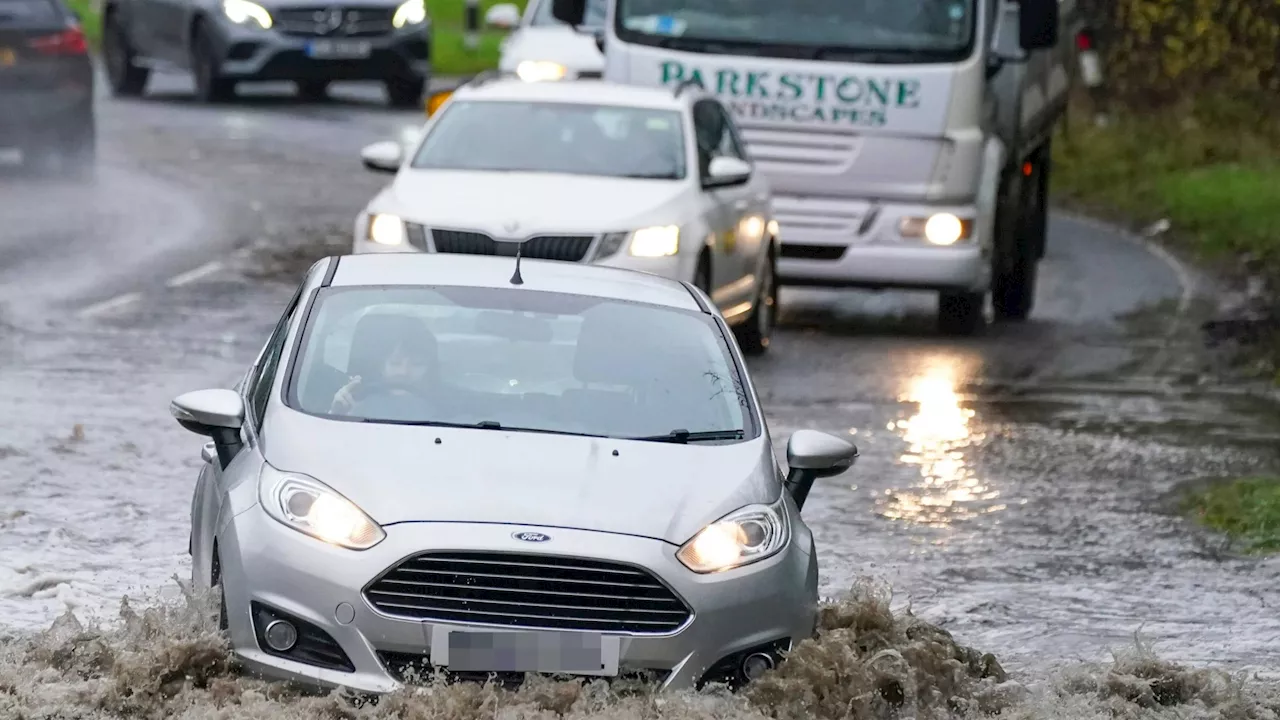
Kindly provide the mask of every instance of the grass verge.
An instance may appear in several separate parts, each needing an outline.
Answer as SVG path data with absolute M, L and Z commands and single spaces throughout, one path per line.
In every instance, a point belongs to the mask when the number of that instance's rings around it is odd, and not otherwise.
M 465 0 L 427 0 L 432 19 L 432 56 L 435 75 L 440 76 L 469 75 L 497 67 L 504 32 L 481 30 L 477 35 L 478 42 L 476 48 L 467 48 L 465 41 Z M 83 28 L 92 46 L 98 48 L 101 37 L 101 17 L 97 0 L 67 0 L 70 7 L 79 14 Z M 501 0 L 481 0 L 479 21 L 483 21 L 484 11 Z M 515 4 L 523 11 L 525 0 L 516 0 Z
M 1280 477 L 1253 477 L 1211 486 L 1189 496 L 1184 502 L 1184 510 L 1204 526 L 1224 533 L 1238 543 L 1245 552 L 1255 554 L 1280 552 Z

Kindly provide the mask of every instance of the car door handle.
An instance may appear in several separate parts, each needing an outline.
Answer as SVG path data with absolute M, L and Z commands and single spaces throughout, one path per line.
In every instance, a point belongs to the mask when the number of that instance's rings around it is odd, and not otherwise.
M 214 442 L 208 442 L 202 448 L 201 457 L 206 463 L 213 464 L 216 462 L 217 458 L 216 448 Z

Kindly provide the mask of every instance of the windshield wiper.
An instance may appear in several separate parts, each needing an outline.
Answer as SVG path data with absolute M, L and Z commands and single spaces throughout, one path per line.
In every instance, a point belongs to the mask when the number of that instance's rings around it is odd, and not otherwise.
M 743 438 L 745 434 L 742 429 L 692 432 L 686 429 L 677 429 L 663 435 L 624 438 L 629 440 L 685 444 L 692 442 L 722 440 L 738 440 Z
M 518 432 L 524 432 L 602 438 L 609 437 L 602 435 L 542 428 L 534 428 L 510 426 L 506 426 L 496 421 L 487 420 L 474 423 L 458 423 L 424 420 L 409 420 L 374 418 L 360 418 L 361 422 L 381 424 L 387 424 L 407 426 L 436 427 L 442 427 L 466 429 L 499 430 Z
M 667 172 L 660 173 L 657 172 L 653 173 L 628 173 L 619 176 L 628 179 L 651 179 L 674 180 L 678 179 L 673 173 Z

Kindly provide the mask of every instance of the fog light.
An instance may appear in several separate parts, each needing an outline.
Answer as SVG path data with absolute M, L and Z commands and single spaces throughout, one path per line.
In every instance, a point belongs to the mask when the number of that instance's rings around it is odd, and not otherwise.
M 289 622 L 282 620 L 275 620 L 266 626 L 264 634 L 267 645 L 273 650 L 280 652 L 286 652 L 293 648 L 297 641 L 298 636 L 296 628 Z
M 743 660 L 742 667 L 743 675 L 749 680 L 756 680 L 766 672 L 774 667 L 774 661 L 772 657 L 763 653 L 755 653 L 748 656 Z

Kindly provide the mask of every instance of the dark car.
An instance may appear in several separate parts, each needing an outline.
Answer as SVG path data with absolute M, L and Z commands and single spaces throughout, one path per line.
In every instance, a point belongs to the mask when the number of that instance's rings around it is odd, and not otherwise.
M 321 4 L 314 0 L 105 0 L 103 52 L 112 89 L 118 97 L 143 94 L 151 70 L 165 67 L 193 73 L 197 96 L 206 103 L 231 99 L 239 81 L 294 81 L 303 97 L 320 98 L 332 81 L 378 81 L 385 85 L 392 104 L 399 107 L 418 107 L 430 75 L 429 20 L 424 0 L 341 0 L 341 4 Z
M 24 164 L 74 172 L 92 168 L 95 160 L 96 136 L 93 99 L 94 77 L 85 38 L 76 15 L 59 0 L 0 0 L 0 149 L 20 151 Z

